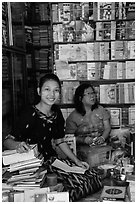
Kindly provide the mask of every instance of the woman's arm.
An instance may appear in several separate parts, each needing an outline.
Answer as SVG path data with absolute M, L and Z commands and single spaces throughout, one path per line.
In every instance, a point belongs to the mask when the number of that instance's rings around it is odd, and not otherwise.
M 102 137 L 106 140 L 108 138 L 111 128 L 109 120 L 105 120 L 104 123 L 104 131 L 102 135 Z
M 4 140 L 4 147 L 7 149 L 13 150 L 16 149 L 16 148 L 20 142 L 16 141 L 15 140 L 11 138 L 8 138 Z
M 111 130 L 111 128 L 109 120 L 106 120 L 102 123 L 104 123 L 104 130 L 102 135 L 96 139 L 95 143 L 97 144 L 101 144 L 105 142 L 105 141 L 108 137 Z
M 15 141 L 15 140 L 11 138 L 7 138 L 6 140 L 5 138 L 4 145 L 6 148 L 6 149 L 10 149 L 11 150 L 16 149 L 18 153 L 19 152 L 20 153 L 25 152 L 29 150 L 30 150 L 30 146 L 24 142 L 19 141 Z
M 88 169 L 89 167 L 89 165 L 85 162 L 80 161 L 73 153 L 67 144 L 67 143 L 64 142 L 64 143 L 59 144 L 59 146 L 61 149 L 66 155 L 67 157 L 68 155 L 68 158 L 72 160 L 74 163 L 75 161 L 75 164 L 83 168 L 84 168 Z

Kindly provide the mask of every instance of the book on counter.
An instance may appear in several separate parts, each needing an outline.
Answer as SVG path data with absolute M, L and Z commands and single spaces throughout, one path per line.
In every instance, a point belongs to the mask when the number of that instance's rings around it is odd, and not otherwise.
M 3 160 L 3 164 L 6 165 L 6 172 L 1 176 L 3 177 L 2 180 L 7 184 L 14 187 L 15 188 L 22 188 L 20 189 L 26 188 L 30 188 L 41 187 L 43 184 L 45 180 L 45 175 L 47 172 L 47 171 L 42 165 L 44 161 L 44 157 L 40 154 L 39 155 L 37 144 L 33 145 L 29 145 L 31 146 L 31 148 L 28 152 L 22 153 L 17 153 L 16 150 L 7 150 L 2 153 Z
M 38 157 L 39 153 L 38 152 L 37 144 L 33 145 L 29 145 L 31 146 L 31 149 L 27 152 L 23 153 L 19 153 L 15 150 L 6 150 L 3 152 L 2 153 L 3 164 L 5 165 L 9 165 L 15 163 L 28 160 L 30 159 L 34 159 L 34 158 Z
M 52 163 L 52 167 L 53 166 L 62 170 L 66 172 L 70 172 L 84 174 L 86 170 L 86 169 L 83 168 L 78 166 L 71 166 L 66 163 L 61 161 L 62 160 L 57 159 Z
M 13 187 L 14 190 L 18 190 L 19 191 L 23 189 L 30 188 L 42 187 L 44 185 L 46 177 L 47 170 L 42 166 L 38 166 L 40 167 L 35 171 L 34 171 L 27 173 L 22 173 L 15 171 L 17 172 L 11 173 L 11 176 L 7 179 L 6 184 Z

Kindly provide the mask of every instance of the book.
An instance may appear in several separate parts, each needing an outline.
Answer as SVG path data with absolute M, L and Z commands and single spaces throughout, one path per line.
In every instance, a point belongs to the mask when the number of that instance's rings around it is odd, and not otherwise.
M 82 33 L 81 31 L 82 35 L 82 41 L 87 41 L 94 40 L 94 26 L 95 28 L 94 22 L 89 22 L 91 21 L 87 22 L 84 22 L 83 20 Z
M 124 203 L 126 192 L 126 187 L 124 186 L 125 187 L 121 186 L 104 186 L 100 196 L 101 201 L 103 202 L 107 202 L 116 201 L 114 202 L 123 201 Z M 116 193 L 119 192 L 121 193 Z M 114 193 L 111 193 L 112 192 Z
M 61 79 L 59 80 L 63 80 L 71 78 L 70 77 L 70 72 L 68 68 L 68 62 L 64 60 L 55 60 L 55 67 L 57 76 Z
M 27 160 L 25 160 L 18 162 L 10 164 L 10 168 L 17 168 L 21 166 L 24 166 L 28 164 L 37 163 L 42 161 L 43 159 L 42 155 L 40 159 L 40 156 L 39 158 L 37 157 Z
M 99 63 L 93 63 L 95 62 L 91 63 L 87 63 L 87 79 L 90 80 L 96 80 L 100 79 L 100 68 Z
M 103 61 L 99 63 L 97 63 L 97 65 L 99 68 L 99 73 L 100 79 L 103 79 L 104 75 L 105 67 L 107 68 L 109 68 L 105 66 L 109 64 L 107 62 L 103 62 Z M 108 74 L 107 73 L 107 75 L 108 75 Z
M 121 108 L 108 108 L 108 109 L 110 112 L 111 117 L 110 122 L 111 120 L 111 125 L 114 127 L 121 126 Z
M 108 62 L 109 68 L 109 79 L 117 79 L 117 62 Z
M 124 83 L 125 98 L 125 103 L 134 103 L 135 101 L 135 83 L 134 82 L 130 82 L 128 83 Z
M 129 125 L 135 125 L 135 107 L 129 107 L 128 111 L 129 117 Z
M 115 42 L 112 41 L 111 44 L 111 60 L 115 60 Z
M 104 67 L 103 75 L 103 79 L 110 79 L 110 65 L 106 64 Z
M 110 58 L 110 50 L 109 43 L 107 42 L 105 42 L 104 47 L 104 58 L 105 60 L 109 60 Z
M 125 103 L 125 98 L 127 95 L 125 93 L 124 83 L 117 83 L 117 103 Z
M 77 64 L 73 63 L 72 63 L 68 65 L 69 73 L 69 79 L 72 80 L 77 80 Z
M 62 44 L 64 45 L 59 45 L 59 52 L 58 50 L 59 54 L 58 53 L 59 59 L 58 57 L 59 60 L 70 61 L 71 59 L 70 55 L 71 49 L 71 44 L 65 44 L 67 45 Z
M 4 165 L 8 165 L 19 162 L 24 161 L 31 159 L 33 159 L 37 157 L 39 155 L 37 145 L 35 144 L 36 145 L 31 145 L 31 149 L 27 152 L 23 153 L 17 153 L 15 149 L 15 151 L 11 150 L 11 153 L 8 149 L 8 156 L 7 154 L 7 150 L 4 151 L 2 155 L 3 163 Z
M 122 124 L 120 125 L 125 126 L 129 125 L 129 117 L 128 108 L 124 107 L 122 107 L 122 113 L 121 111 L 122 118 L 122 122 L 121 120 Z
M 7 184 L 18 187 L 42 187 L 45 181 L 46 177 L 47 170 L 43 169 L 45 170 L 41 170 L 40 168 L 35 172 L 33 172 L 21 174 L 17 175 L 19 174 L 12 175 L 7 181 Z
M 78 166 L 70 166 L 66 163 L 63 162 L 58 159 L 57 159 L 52 163 L 52 167 L 53 166 L 67 172 L 70 172 L 84 174 L 85 172 L 87 170 Z
M 36 172 L 39 168 L 39 166 L 35 167 L 32 168 L 31 166 L 31 168 L 19 170 L 19 174 L 28 173 L 32 172 Z
M 124 59 L 124 42 L 122 41 L 117 41 L 113 42 L 115 43 L 115 59 Z
M 126 2 L 126 9 L 127 7 L 126 14 L 126 18 L 129 19 L 135 19 L 135 2 Z
M 125 79 L 126 77 L 126 64 L 123 62 L 117 62 L 117 79 Z
M 111 6 L 112 6 L 111 2 L 98 2 L 98 9 L 97 7 L 98 11 L 98 20 L 111 20 L 112 17 L 111 12 L 112 10 Z
M 71 21 L 66 24 L 63 24 L 62 30 L 63 34 L 63 42 L 72 42 L 77 40 L 76 37 L 76 29 L 75 31 L 76 27 L 76 22 L 75 21 Z
M 31 163 L 30 160 L 25 160 L 27 161 L 24 165 L 22 164 L 21 166 L 21 164 L 18 166 L 10 166 L 9 169 L 10 172 L 13 172 L 19 170 L 17 171 L 21 170 L 19 171 L 32 168 L 36 167 L 41 166 L 43 162 L 44 158 L 43 159 L 43 160 L 38 160 L 34 162 Z
M 135 61 L 126 61 L 125 68 L 126 75 L 126 79 L 134 79 L 135 77 Z
M 94 43 L 87 43 L 87 60 L 94 60 L 95 58 L 95 57 L 94 54 L 95 56 L 94 51 Z
M 64 103 L 73 103 L 73 99 L 76 87 L 77 88 L 79 84 L 79 82 L 77 81 L 69 81 L 71 82 L 67 81 L 63 81 L 63 83 L 61 89 L 61 94 L 62 92 L 61 98 L 61 102 Z
M 104 84 L 106 85 L 102 84 L 104 85 L 100 85 L 100 103 L 106 103 L 108 104 L 111 103 L 109 104 L 116 103 L 116 97 L 117 99 L 116 94 L 116 85 L 114 84 Z
M 115 21 L 111 21 L 111 40 L 115 40 L 116 38 L 116 22 Z
M 94 55 L 95 59 L 93 60 L 100 60 L 100 42 L 95 42 L 94 45 Z
M 135 41 L 128 41 L 128 47 L 127 45 L 128 53 L 128 59 L 135 59 Z
M 96 40 L 109 40 L 113 37 L 111 37 L 112 32 L 111 29 L 112 29 L 111 25 L 115 26 L 114 25 L 114 22 L 113 24 L 110 22 L 96 22 Z M 114 31 L 114 28 L 113 29 Z M 114 34 L 113 35 L 114 37 Z
M 129 39 L 135 39 L 135 21 L 127 21 L 126 24 L 126 38 Z
M 116 24 L 116 29 L 117 27 L 116 32 L 116 40 L 126 39 L 127 37 L 126 21 L 117 21 Z
M 77 80 L 87 80 L 87 63 L 83 63 L 85 62 L 81 63 L 77 63 Z
M 100 60 L 105 60 L 105 42 L 100 42 Z
M 85 43 L 83 44 L 74 44 L 70 45 L 70 61 L 86 61 L 87 59 L 87 44 Z

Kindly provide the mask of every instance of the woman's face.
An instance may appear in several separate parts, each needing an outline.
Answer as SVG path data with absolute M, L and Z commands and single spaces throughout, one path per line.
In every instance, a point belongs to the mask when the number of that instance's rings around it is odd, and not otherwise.
M 49 80 L 45 82 L 42 87 L 39 93 L 41 97 L 41 101 L 48 105 L 52 106 L 52 105 L 56 103 L 59 98 L 60 94 L 60 90 L 59 85 L 56 81 L 52 80 Z
M 85 89 L 82 101 L 84 105 L 90 105 L 90 106 L 94 105 L 96 100 L 96 96 L 94 90 L 90 87 L 87 89 Z

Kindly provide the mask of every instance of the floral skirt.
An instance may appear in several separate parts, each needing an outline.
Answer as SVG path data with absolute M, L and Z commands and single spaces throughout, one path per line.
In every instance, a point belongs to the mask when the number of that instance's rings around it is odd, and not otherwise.
M 51 165 L 54 161 L 57 158 L 55 157 L 50 158 L 52 159 L 47 160 L 44 164 L 46 167 L 48 173 L 56 173 L 58 178 L 58 182 L 63 184 L 64 188 L 63 191 L 68 191 L 69 193 L 69 198 L 70 202 L 72 202 L 79 201 L 79 200 L 100 190 L 102 186 L 101 180 L 100 178 L 94 169 L 90 170 L 86 170 L 84 174 L 66 172 Z M 66 160 L 61 159 L 62 161 L 68 163 L 66 164 L 71 165 L 74 163 L 69 160 L 64 159 Z

